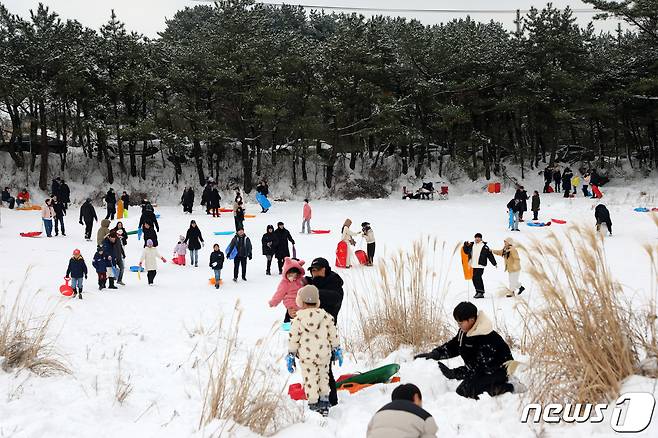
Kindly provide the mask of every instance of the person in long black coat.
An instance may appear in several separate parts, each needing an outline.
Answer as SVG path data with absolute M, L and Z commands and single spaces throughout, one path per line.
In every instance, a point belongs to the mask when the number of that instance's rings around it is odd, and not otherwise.
M 524 212 L 528 210 L 527 205 L 527 201 L 529 197 L 526 191 L 523 186 L 519 186 L 516 191 L 514 198 L 520 201 L 519 210 L 518 208 L 519 216 L 519 222 L 523 222 L 523 216 Z
M 128 210 L 129 208 L 130 201 L 130 197 L 128 193 L 125 191 L 124 190 L 120 199 L 122 200 L 124 210 Z
M 56 197 L 53 197 L 53 209 L 55 213 L 54 221 L 55 231 L 56 237 L 59 233 L 59 228 L 61 227 L 62 236 L 66 236 L 65 232 L 64 217 L 66 214 L 66 210 L 63 203 Z
M 240 229 L 243 229 L 244 227 L 245 210 L 244 210 L 242 202 L 239 202 L 235 208 L 234 215 L 234 220 L 236 232 Z
M 274 233 L 274 228 L 272 225 L 268 225 L 266 231 L 261 240 L 262 244 L 262 254 L 266 256 L 267 261 L 266 270 L 266 275 L 271 275 L 271 266 L 272 260 L 274 256 L 276 247 L 276 236 Z
M 573 176 L 573 173 L 570 168 L 567 167 L 563 172 L 562 177 L 562 189 L 564 192 L 563 198 L 569 198 L 571 194 L 571 180 Z
M 556 167 L 553 171 L 553 178 L 555 185 L 555 192 L 560 192 L 561 181 L 562 177 L 559 167 Z
M 56 178 L 52 180 L 51 189 L 51 197 L 56 197 L 59 199 L 61 196 L 61 190 L 60 192 L 61 186 L 61 182 L 60 177 L 56 177 Z
M 115 220 L 114 219 L 116 212 L 116 205 L 117 201 L 115 192 L 111 187 L 106 194 L 104 198 L 107 208 L 107 214 L 105 219 Z
M 197 267 L 198 267 L 198 252 L 204 244 L 204 240 L 195 220 L 190 221 L 190 226 L 186 233 L 186 236 L 184 241 L 188 246 L 190 253 L 190 263 Z
M 147 201 L 142 208 L 142 212 L 139 223 L 138 227 L 141 228 L 143 227 L 143 224 L 148 223 L 153 227 L 159 232 L 159 224 L 152 205 Z M 156 246 L 158 245 L 153 245 Z
M 209 202 L 210 198 L 210 194 L 212 190 L 212 185 L 209 181 L 205 186 L 202 193 L 201 200 L 201 205 L 206 207 L 206 214 L 211 214 L 210 209 L 210 204 Z
M 152 224 L 149 222 L 145 222 L 142 226 L 143 233 L 144 247 L 148 246 L 146 244 L 148 240 L 152 240 L 153 242 L 153 246 L 156 247 L 158 246 L 158 242 L 156 230 L 154 229 Z
M 85 238 L 88 242 L 91 238 L 93 222 L 98 220 L 95 209 L 91 203 L 91 199 L 87 198 L 83 204 L 80 209 L 80 216 L 79 221 L 80 225 L 83 225 L 83 220 L 85 227 Z
M 551 167 L 547 166 L 543 172 L 544 182 L 543 194 L 544 193 L 549 193 L 549 188 L 551 183 L 553 179 L 553 171 Z
M 68 204 L 72 201 L 70 201 L 70 189 L 69 187 L 63 179 L 61 182 L 59 192 L 60 190 L 60 196 L 58 196 L 58 199 L 62 202 L 65 212 L 68 208 Z
M 609 210 L 607 208 L 604 204 L 598 204 L 595 209 L 596 228 L 598 232 L 602 223 L 606 224 L 610 237 L 612 234 L 612 223 Z
M 320 308 L 324 310 L 332 316 L 335 324 L 337 326 L 339 312 L 341 308 L 344 295 L 343 286 L 344 282 L 338 274 L 332 271 L 327 260 L 323 258 L 316 258 L 312 262 L 308 270 L 311 276 L 305 277 L 307 284 L 316 286 L 319 290 Z M 330 361 L 329 368 L 329 384 L 330 388 L 329 401 L 332 406 L 338 405 L 338 400 L 335 379 L 332 370 L 332 365 Z
M 216 186 L 214 186 L 210 192 L 208 201 L 211 213 L 212 213 L 213 217 L 220 217 L 220 205 L 221 197 L 218 190 Z
M 276 240 L 275 252 L 275 256 L 277 260 L 279 275 L 281 275 L 285 257 L 289 257 L 290 253 L 288 245 L 288 240 L 295 246 L 295 242 L 290 233 L 284 226 L 284 222 L 277 222 L 277 228 L 274 232 Z
M 181 198 L 181 202 L 183 207 L 183 213 L 187 212 L 191 214 L 192 212 L 194 201 L 195 194 L 194 191 L 191 187 L 186 187 L 183 193 Z

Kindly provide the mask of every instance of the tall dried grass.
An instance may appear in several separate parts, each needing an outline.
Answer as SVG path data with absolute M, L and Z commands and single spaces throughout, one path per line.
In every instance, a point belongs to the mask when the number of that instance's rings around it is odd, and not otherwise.
M 392 256 L 380 260 L 374 273 L 369 270 L 363 270 L 361 279 L 363 295 L 358 297 L 354 303 L 357 327 L 351 335 L 349 346 L 352 351 L 368 352 L 371 357 L 384 357 L 404 346 L 412 346 L 417 352 L 447 339 L 452 331 L 445 310 L 445 300 L 448 284 L 447 271 L 443 271 L 442 267 L 451 265 L 450 261 L 456 251 L 448 249 L 445 243 L 429 237 L 413 242 L 410 252 L 400 251 Z
M 546 403 L 565 402 L 593 403 L 610 399 L 617 394 L 622 380 L 636 371 L 638 364 L 638 351 L 635 333 L 637 322 L 623 298 L 623 289 L 609 272 L 602 240 L 590 227 L 578 226 L 570 229 L 564 240 L 552 233 L 543 241 L 536 241 L 527 248 L 529 264 L 528 272 L 543 295 L 545 302 L 540 308 L 526 309 L 526 324 L 529 360 L 528 369 L 530 385 L 528 395 L 536 402 Z
M 12 303 L 8 304 L 4 302 L 8 294 L 7 290 L 3 291 L 3 301 L 0 305 L 0 363 L 3 370 L 8 371 L 15 369 L 26 369 L 40 376 L 46 376 L 71 372 L 55 351 L 53 341 L 49 335 L 55 312 L 51 311 L 44 315 L 38 314 L 34 303 L 25 299 L 23 294 L 25 281 L 29 275 L 29 269 Z
M 246 427 L 260 435 L 271 436 L 284 427 L 301 420 L 301 414 L 288 399 L 285 393 L 287 382 L 282 385 L 272 378 L 272 369 L 266 365 L 272 361 L 267 346 L 272 344 L 273 330 L 268 338 L 260 340 L 246 352 L 246 359 L 238 346 L 238 335 L 242 311 L 237 306 L 227 326 L 222 318 L 216 327 L 217 339 L 222 339 L 223 347 L 217 346 L 211 354 L 208 379 L 204 392 L 204 401 L 199 426 L 200 428 L 216 419 L 223 420 L 219 436 L 226 430 L 231 431 L 236 424 Z M 277 363 L 282 358 L 278 356 Z

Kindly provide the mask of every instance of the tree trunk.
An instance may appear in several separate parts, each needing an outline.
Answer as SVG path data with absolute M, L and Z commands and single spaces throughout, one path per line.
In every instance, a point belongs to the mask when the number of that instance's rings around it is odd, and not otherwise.
M 146 171 L 147 155 L 146 153 L 148 145 L 146 138 L 142 142 L 142 148 L 141 167 L 140 178 L 143 180 L 147 179 L 146 178 Z
M 123 140 L 120 133 L 120 123 L 118 113 L 118 105 L 116 97 L 113 101 L 113 107 L 115 126 L 116 137 L 118 154 L 119 156 L 119 166 L 122 173 L 125 173 L 125 166 L 123 148 Z
M 243 172 L 243 186 L 244 192 L 248 194 L 252 190 L 253 186 L 252 175 L 253 159 L 251 153 L 251 149 L 249 145 L 243 137 L 241 140 L 241 160 Z
M 109 184 L 113 184 L 114 180 L 112 164 L 108 153 L 107 142 L 107 134 L 104 128 L 101 127 L 96 129 L 97 140 L 99 152 L 103 157 L 105 161 L 107 170 L 107 181 Z
M 197 170 L 200 185 L 204 185 L 206 181 L 203 166 L 202 153 L 200 141 L 197 137 L 193 137 L 193 145 L 192 152 Z
M 308 178 L 308 177 L 306 165 L 306 160 L 307 148 L 305 144 L 302 147 L 301 167 L 302 175 L 302 180 L 307 182 Z
M 40 140 L 40 165 L 39 188 L 45 191 L 48 189 L 48 163 L 49 153 L 47 132 L 45 103 L 42 99 L 39 103 L 39 113 L 41 133 Z

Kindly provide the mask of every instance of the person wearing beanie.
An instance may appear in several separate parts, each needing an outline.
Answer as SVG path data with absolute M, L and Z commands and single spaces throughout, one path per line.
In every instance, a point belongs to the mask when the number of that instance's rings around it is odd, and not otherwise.
M 368 425 L 366 438 L 425 438 L 436 437 L 438 430 L 436 423 L 431 414 L 422 408 L 422 395 L 419 388 L 413 384 L 409 383 L 400 385 L 394 389 L 391 395 L 391 402 L 382 407 L 373 417 Z
M 473 276 L 472 281 L 476 292 L 473 298 L 484 298 L 485 289 L 484 284 L 482 279 L 483 273 L 488 261 L 490 261 L 494 267 L 498 267 L 493 255 L 486 242 L 483 241 L 481 232 L 474 235 L 474 241 L 470 242 L 466 241 L 463 245 L 463 251 L 468 257 L 468 261 L 473 270 Z
M 172 262 L 178 265 L 185 266 L 186 262 L 186 255 L 188 246 L 185 242 L 185 237 L 181 235 L 179 238 L 178 243 L 174 246 L 173 257 Z
M 104 249 L 102 245 L 98 245 L 97 250 L 95 254 L 92 262 L 92 266 L 96 269 L 98 280 L 99 290 L 103 290 L 106 286 L 107 274 L 108 267 L 111 269 L 112 265 L 111 256 L 105 253 Z
M 311 232 L 310 221 L 312 217 L 312 210 L 308 199 L 304 199 L 302 228 L 301 232 L 303 235 L 305 227 L 306 226 L 308 235 L 312 233 Z
M 366 242 L 367 248 L 368 261 L 367 266 L 372 266 L 374 258 L 376 246 L 374 233 L 369 223 L 364 221 L 361 225 L 362 229 L 362 234 L 364 237 Z
M 452 370 L 439 361 L 439 368 L 446 378 L 450 379 L 463 380 L 455 391 L 462 397 L 478 399 L 480 394 L 487 392 L 491 397 L 510 392 L 523 392 L 526 388 L 512 376 L 518 366 L 518 362 L 514 361 L 509 347 L 503 338 L 494 330 L 491 320 L 471 302 L 461 302 L 454 308 L 453 315 L 459 327 L 457 335 L 451 340 L 428 353 L 418 354 L 413 359 L 432 359 L 437 361 L 459 356 L 463 359 L 464 365 Z
M 83 277 L 86 278 L 88 272 L 86 264 L 79 249 L 75 249 L 69 262 L 65 276 L 71 279 L 71 287 L 74 292 L 74 298 L 76 295 L 80 299 L 82 299 L 83 285 Z
M 492 253 L 502 257 L 504 261 L 505 271 L 508 272 L 509 282 L 509 288 L 506 297 L 512 297 L 517 293 L 520 295 L 525 289 L 521 284 L 519 280 L 521 268 L 520 257 L 514 241 L 510 236 L 504 240 L 504 247 L 500 250 L 493 250 Z
M 166 259 L 160 255 L 152 240 L 146 240 L 146 246 L 142 255 L 139 264 L 140 269 L 143 263 L 145 264 L 145 269 L 147 272 L 147 277 L 149 286 L 153 286 L 154 279 L 157 273 L 157 261 L 158 257 L 163 263 L 166 263 Z
M 269 302 L 269 307 L 274 307 L 283 302 L 286 309 L 286 313 L 284 317 L 284 322 L 290 322 L 291 318 L 295 317 L 296 313 L 299 308 L 296 303 L 297 294 L 298 290 L 306 284 L 304 277 L 305 271 L 303 267 L 305 260 L 298 260 L 286 257 L 284 261 L 283 271 L 283 275 L 275 293 Z
M 266 256 L 266 275 L 271 275 L 271 268 L 272 260 L 275 254 L 276 246 L 276 236 L 274 233 L 274 228 L 272 225 L 268 225 L 266 229 L 266 233 L 262 237 L 261 241 L 262 245 L 262 254 Z
M 305 393 L 307 397 L 310 409 L 326 416 L 330 408 L 329 396 L 330 392 L 329 375 L 329 363 L 337 359 L 342 367 L 342 352 L 333 318 L 324 310 L 320 308 L 319 289 L 311 284 L 298 289 L 296 303 L 299 308 L 295 317 L 292 321 L 289 337 L 289 353 L 287 357 L 288 370 L 292 373 L 296 367 L 295 358 L 299 359 Z
M 79 224 L 83 226 L 83 220 L 85 227 L 85 240 L 90 241 L 91 237 L 93 222 L 98 220 L 95 209 L 91 203 L 91 198 L 87 198 L 81 207 L 80 210 Z

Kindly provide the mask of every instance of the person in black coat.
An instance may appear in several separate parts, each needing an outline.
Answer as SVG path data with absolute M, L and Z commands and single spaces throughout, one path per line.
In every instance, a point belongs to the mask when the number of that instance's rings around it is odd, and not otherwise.
M 220 217 L 220 205 L 221 197 L 218 190 L 216 186 L 213 186 L 210 192 L 208 202 L 210 207 L 210 211 L 213 217 Z
M 150 222 L 145 222 L 142 226 L 144 245 L 144 247 L 147 247 L 146 243 L 149 239 L 153 241 L 153 246 L 156 247 L 158 246 L 157 234 L 155 229 L 153 227 Z
M 60 177 L 56 177 L 56 178 L 52 180 L 51 189 L 51 198 L 54 197 L 60 198 L 61 196 L 61 181 Z
M 266 275 L 271 275 L 271 265 L 273 257 L 275 253 L 276 243 L 276 237 L 274 233 L 274 228 L 272 225 L 268 225 L 266 231 L 261 240 L 262 244 L 262 254 L 266 256 L 267 261 L 266 270 Z
M 129 208 L 130 202 L 130 198 L 129 194 L 125 191 L 123 191 L 120 199 L 122 200 L 124 210 L 128 210 Z
M 155 215 L 153 207 L 148 201 L 144 201 L 146 202 L 143 206 L 138 227 L 143 228 L 144 223 L 149 223 L 153 227 L 159 232 L 159 224 Z
M 80 215 L 79 222 L 81 226 L 84 220 L 85 230 L 85 238 L 87 241 L 91 240 L 91 237 L 93 222 L 98 220 L 94 207 L 91 203 L 91 199 L 87 198 L 83 204 L 80 209 Z
M 74 292 L 73 296 L 77 296 L 82 300 L 83 282 L 83 277 L 87 279 L 88 270 L 85 262 L 81 254 L 79 249 L 75 249 L 68 265 L 65 277 L 71 278 L 71 287 Z
M 556 167 L 553 171 L 553 178 L 555 185 L 555 191 L 556 193 L 561 191 L 560 188 L 562 176 L 559 167 Z
M 611 220 L 610 213 L 606 206 L 602 204 L 598 204 L 595 209 L 596 228 L 598 232 L 602 223 L 605 223 L 607 227 L 609 235 L 612 236 L 612 224 Z
M 186 236 L 184 241 L 188 246 L 190 253 L 190 264 L 198 268 L 198 252 L 204 244 L 204 240 L 202 236 L 201 232 L 196 223 L 194 219 L 190 222 L 190 226 L 186 233 Z
M 206 214 L 211 214 L 210 210 L 210 206 L 209 202 L 210 194 L 212 190 L 212 184 L 209 182 L 207 182 L 202 192 L 201 200 L 201 204 L 202 206 L 206 206 Z
M 185 187 L 184 191 L 181 198 L 181 203 L 183 207 L 183 213 L 187 212 L 192 214 L 192 212 L 194 201 L 195 194 L 193 189 L 190 187 Z
M 70 201 L 70 189 L 69 187 L 64 180 L 61 180 L 60 189 L 59 188 L 60 196 L 57 198 L 62 202 L 65 212 L 68 208 L 68 204 L 72 201 Z
M 210 259 L 209 264 L 210 268 L 213 269 L 215 281 L 215 288 L 219 289 L 220 285 L 221 275 L 221 271 L 223 267 L 225 257 L 220 248 L 218 244 L 213 244 L 213 251 L 210 255 Z
M 413 358 L 433 359 L 438 361 L 459 356 L 464 360 L 464 365 L 452 370 L 439 361 L 439 367 L 444 375 L 449 379 L 463 380 L 456 390 L 457 394 L 464 397 L 478 399 L 480 394 L 487 392 L 491 397 L 510 392 L 514 392 L 515 388 L 508 378 L 508 369 L 513 370 L 514 361 L 509 346 L 497 332 L 493 330 L 493 325 L 483 312 L 478 312 L 476 306 L 469 302 L 462 302 L 454 308 L 453 315 L 459 326 L 459 331 L 453 339 L 429 352 L 417 355 Z
M 59 233 L 59 226 L 61 226 L 62 235 L 66 237 L 65 230 L 64 219 L 63 219 L 66 214 L 66 209 L 61 201 L 57 197 L 53 197 L 53 209 L 55 213 L 54 221 L 55 233 L 56 237 Z
M 244 228 L 244 225 L 245 211 L 243 207 L 243 203 L 239 202 L 236 207 L 234 213 L 234 220 L 236 232 L 240 229 Z
M 107 208 L 107 214 L 105 219 L 115 220 L 114 219 L 116 212 L 116 205 L 117 201 L 115 192 L 111 187 L 106 194 L 104 198 Z
M 540 209 L 540 197 L 538 191 L 534 191 L 534 193 L 532 197 L 531 205 L 531 209 L 533 212 L 533 220 L 538 220 L 538 212 Z
M 518 199 L 511 199 L 506 206 L 509 212 L 510 210 L 513 218 L 513 219 L 510 225 L 511 231 L 519 231 L 518 224 L 519 226 L 519 219 L 521 211 L 521 201 Z
M 344 282 L 338 274 L 332 271 L 327 260 L 323 258 L 316 258 L 312 262 L 308 269 L 311 276 L 305 277 L 307 284 L 313 285 L 317 287 L 319 291 L 320 303 L 320 308 L 324 310 L 332 316 L 334 320 L 334 324 L 337 325 L 339 314 L 344 296 L 343 286 Z M 331 405 L 335 406 L 338 402 L 335 380 L 332 370 L 332 365 L 330 361 L 329 368 L 329 381 L 330 391 L 329 400 Z
M 245 234 L 244 229 L 239 229 L 231 241 L 227 249 L 227 255 L 230 255 L 234 249 L 238 249 L 236 255 L 234 258 L 234 270 L 233 281 L 237 282 L 239 267 L 242 266 L 242 280 L 246 281 L 246 271 L 247 259 L 252 260 L 252 245 L 250 239 Z
M 573 173 L 570 168 L 566 167 L 562 175 L 562 189 L 564 192 L 563 198 L 569 198 L 571 194 L 571 180 L 573 176 Z
M 523 216 L 524 212 L 528 210 L 527 205 L 527 201 L 529 197 L 526 191 L 523 186 L 519 186 L 516 191 L 515 195 L 515 199 L 518 199 L 520 202 L 518 213 L 519 211 L 519 222 L 524 222 Z
M 9 189 L 9 187 L 5 187 L 3 191 L 2 190 L 1 198 L 0 198 L 2 203 L 8 203 L 8 207 L 9 209 L 13 209 L 15 205 L 15 198 L 11 196 Z
M 295 242 L 290 233 L 284 226 L 284 222 L 277 222 L 277 228 L 274 232 L 276 240 L 275 249 L 275 256 L 277 260 L 279 275 L 281 275 L 285 257 L 289 257 L 290 255 L 288 244 L 288 240 L 295 246 Z
M 493 266 L 497 267 L 497 264 L 493 254 L 489 248 L 486 242 L 483 241 L 481 233 L 475 233 L 473 242 L 464 242 L 463 249 L 468 256 L 469 265 L 473 268 L 473 276 L 472 280 L 476 293 L 474 298 L 484 298 L 485 290 L 482 277 L 484 269 L 489 261 L 491 262 Z
M 543 194 L 544 193 L 549 193 L 549 188 L 551 183 L 553 179 L 553 171 L 551 167 L 547 166 L 543 172 L 544 182 Z

